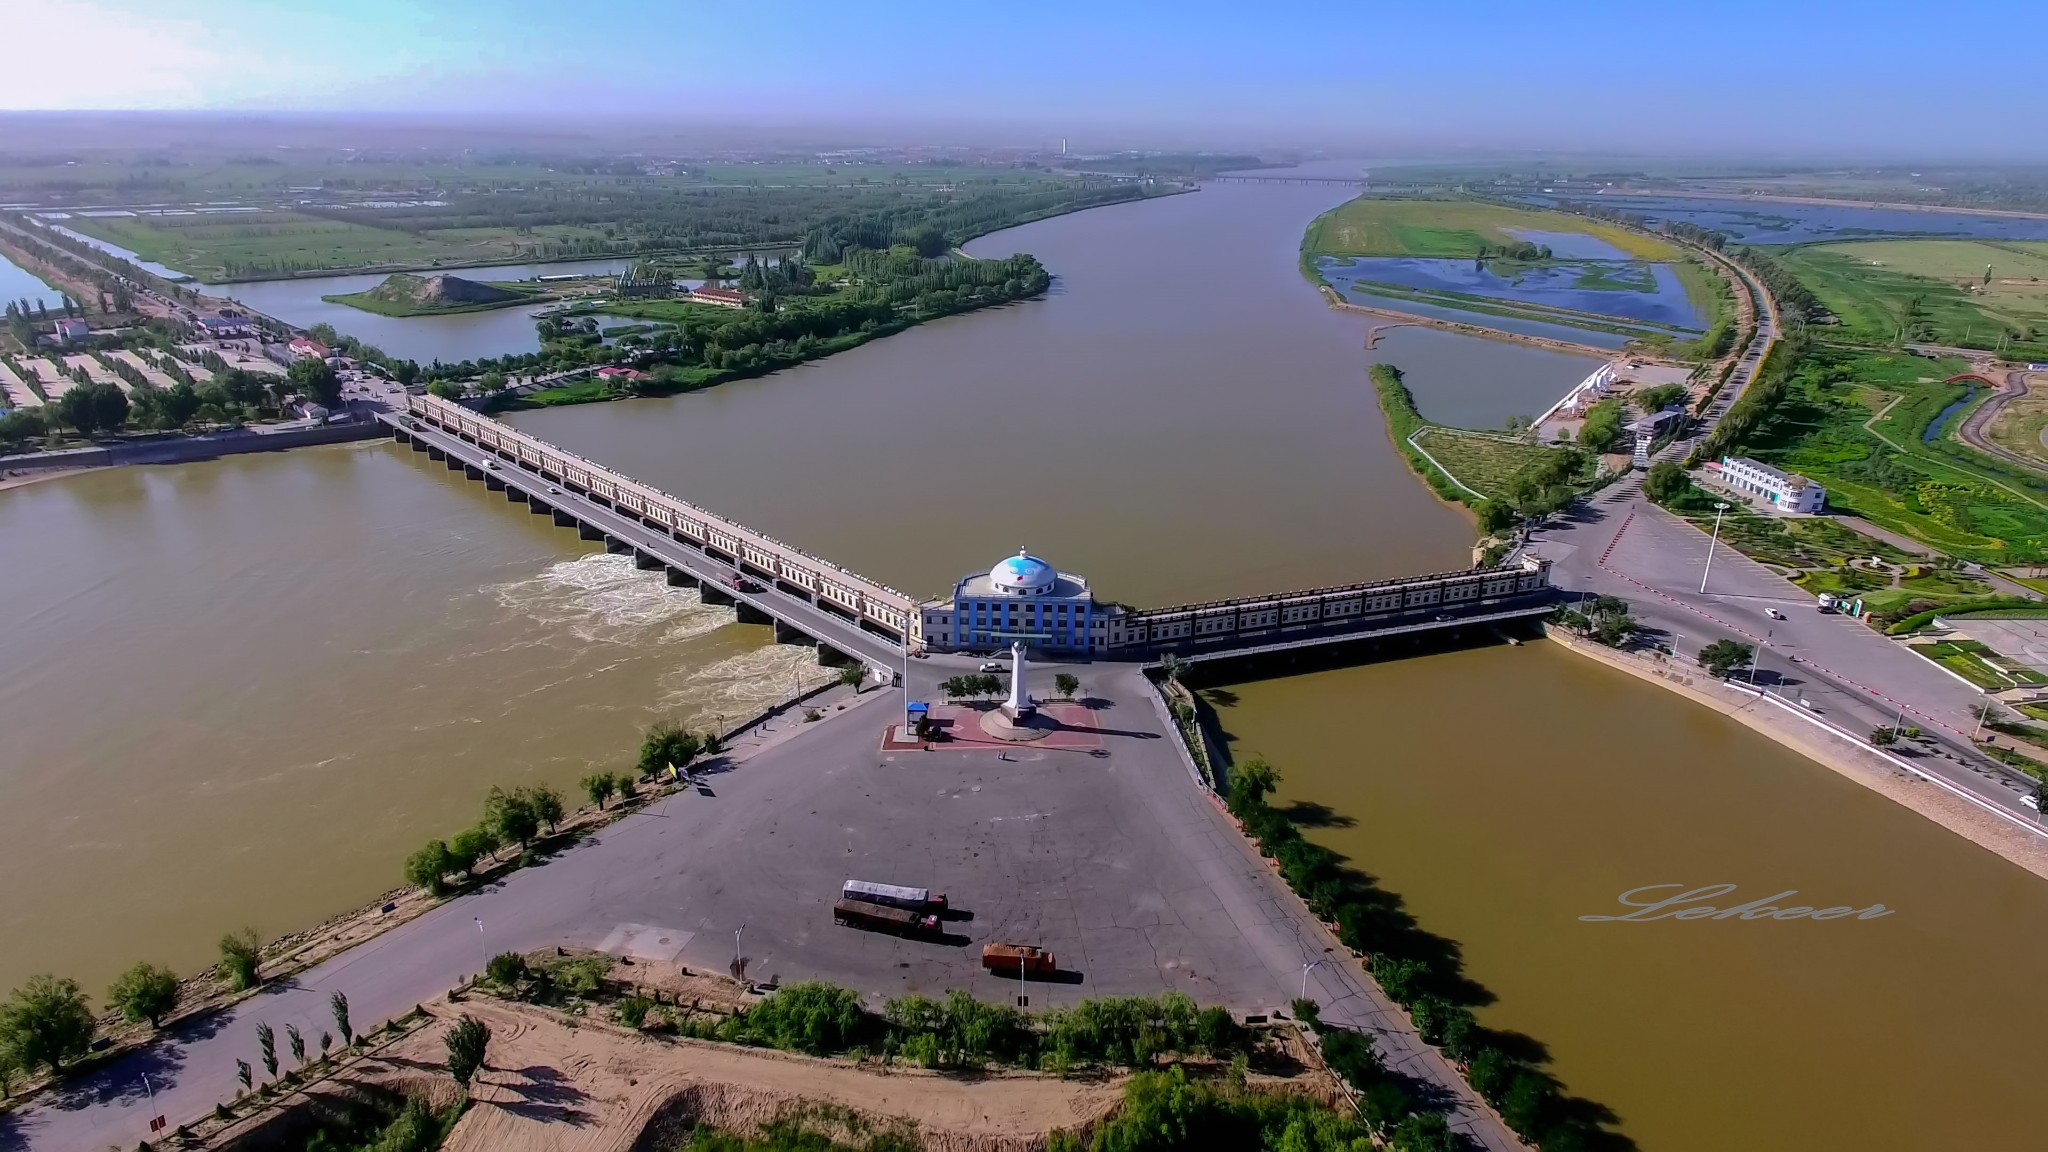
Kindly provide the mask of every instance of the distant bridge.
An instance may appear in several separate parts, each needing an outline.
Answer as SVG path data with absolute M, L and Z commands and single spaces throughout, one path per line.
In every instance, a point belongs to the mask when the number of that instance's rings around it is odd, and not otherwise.
M 1335 185 L 1363 186 L 1366 182 L 1366 177 L 1245 175 L 1221 175 L 1208 178 L 1205 182 L 1255 184 Z
M 906 594 L 705 510 L 463 407 L 432 396 L 408 396 L 406 412 L 379 414 L 397 439 L 555 522 L 622 554 L 630 553 L 642 570 L 665 570 L 670 585 L 698 588 L 706 604 L 734 606 L 741 622 L 773 624 L 777 641 L 817 644 L 822 664 L 856 659 L 882 671 L 895 667 L 907 649 L 923 647 L 923 605 Z M 1149 661 L 1169 652 L 1191 659 L 1215 659 L 1397 635 L 1440 632 L 1542 616 L 1552 605 L 1548 562 L 1531 559 L 1503 566 L 1116 613 L 1108 617 L 1103 658 Z

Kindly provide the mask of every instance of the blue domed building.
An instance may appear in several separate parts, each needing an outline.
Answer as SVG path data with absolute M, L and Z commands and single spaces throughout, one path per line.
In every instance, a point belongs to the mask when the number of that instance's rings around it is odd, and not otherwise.
M 950 599 L 925 606 L 923 614 L 923 638 L 926 647 L 938 651 L 995 649 L 1021 639 L 1029 648 L 1057 652 L 1087 652 L 1100 646 L 1107 612 L 1096 604 L 1085 578 L 1059 571 L 1046 561 L 1022 550 L 984 572 L 969 573 L 957 582 Z

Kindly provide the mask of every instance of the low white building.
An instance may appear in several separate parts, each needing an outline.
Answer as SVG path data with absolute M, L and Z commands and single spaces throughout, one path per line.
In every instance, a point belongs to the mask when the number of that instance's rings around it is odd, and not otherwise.
M 1736 491 L 1757 497 L 1783 510 L 1813 514 L 1823 512 L 1825 502 L 1825 490 L 1821 485 L 1803 476 L 1786 472 L 1750 458 L 1727 457 L 1722 460 L 1719 471 L 1723 483 Z

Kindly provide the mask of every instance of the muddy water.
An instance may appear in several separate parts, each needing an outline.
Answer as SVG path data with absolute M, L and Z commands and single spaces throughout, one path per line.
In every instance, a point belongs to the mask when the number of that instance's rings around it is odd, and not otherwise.
M 1385 437 L 1362 349 L 1367 320 L 1328 311 L 1295 266 L 1304 224 L 1348 193 L 1320 188 L 1213 185 L 1198 193 L 1074 214 L 998 233 L 968 245 L 975 256 L 1031 251 L 1057 274 L 1047 299 L 944 320 L 796 370 L 676 398 L 514 414 L 513 424 L 917 594 L 942 594 L 959 575 L 1026 546 L 1093 581 L 1098 594 L 1143 605 L 1426 571 L 1468 562 L 1471 527 L 1417 484 Z M 1556 378 L 1538 412 L 1586 373 L 1558 372 L 1545 352 L 1468 341 L 1416 345 L 1414 370 L 1443 390 L 1495 388 L 1523 362 Z
M 738 715 L 822 675 L 808 649 L 773 646 L 769 633 L 600 551 L 413 453 L 382 442 L 157 469 L 125 468 L 0 493 L 0 586 L 7 622 L 0 636 L 0 934 L 0 989 L 38 970 L 70 974 L 96 995 L 119 968 L 143 958 L 189 970 L 206 964 L 221 932 L 248 923 L 269 934 L 302 927 L 402 882 L 399 862 L 418 843 L 468 824 L 488 786 L 550 782 L 569 790 L 592 766 L 623 767 L 645 724 L 663 715 L 703 723 Z
M 1310 832 L 1400 895 L 1423 926 L 1460 943 L 1468 974 L 1499 997 L 1482 1022 L 1540 1039 L 1570 1090 L 1613 1108 L 1644 1152 L 1807 1152 L 2039 1147 L 2038 1126 L 2021 1103 L 2033 1094 L 2035 1049 L 2048 1024 L 2048 1008 L 2026 988 L 2027 958 L 2048 954 L 2048 885 L 1879 796 L 1721 717 L 1565 651 L 1541 644 L 1432 656 L 1335 672 L 1230 686 L 1218 711 L 1238 756 L 1262 755 L 1284 772 L 1279 800 L 1328 805 L 1336 821 Z M 1798 890 L 1775 904 L 1894 909 L 1869 920 L 1586 922 L 1580 916 L 1625 914 L 1617 895 L 1649 884 L 1737 885 L 1717 906 Z

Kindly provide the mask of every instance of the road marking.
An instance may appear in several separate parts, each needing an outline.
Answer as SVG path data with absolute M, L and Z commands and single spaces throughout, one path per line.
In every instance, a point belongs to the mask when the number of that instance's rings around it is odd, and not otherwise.
M 1631 510 L 1601 555 L 1598 566 L 1608 574 L 1632 584 L 1670 603 L 1716 623 L 1759 644 L 1764 644 L 1764 639 L 1740 626 L 1668 594 L 1608 565 L 1607 560 L 1634 518 L 1635 512 Z M 1966 742 L 1970 740 L 1969 734 L 1950 724 L 1809 658 L 1802 658 L 1799 662 L 1837 680 L 1963 738 Z

